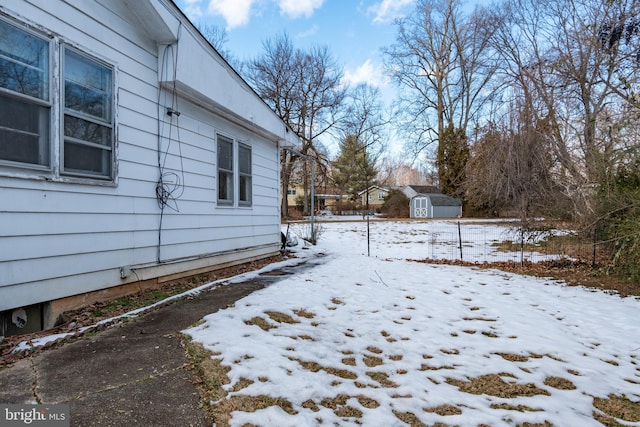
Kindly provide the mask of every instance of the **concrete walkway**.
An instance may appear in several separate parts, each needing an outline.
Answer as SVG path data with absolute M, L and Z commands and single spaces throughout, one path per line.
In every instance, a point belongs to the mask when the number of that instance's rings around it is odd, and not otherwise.
M 95 334 L 75 339 L 70 343 L 40 352 L 0 371 L 0 403 L 17 403 L 70 404 L 71 426 L 206 426 L 211 424 L 200 404 L 199 393 L 179 338 L 178 332 L 187 328 L 208 314 L 227 307 L 239 299 L 267 285 L 275 279 L 257 279 L 200 292 L 197 296 L 182 299 L 144 314 L 138 318 Z

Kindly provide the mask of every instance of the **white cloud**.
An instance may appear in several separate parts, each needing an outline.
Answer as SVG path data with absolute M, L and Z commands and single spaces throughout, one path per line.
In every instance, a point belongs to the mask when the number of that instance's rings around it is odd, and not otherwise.
M 191 21 L 195 23 L 195 20 L 203 15 L 203 13 L 200 4 L 200 0 L 185 0 L 185 4 L 184 11 Z
M 416 0 L 382 0 L 382 1 L 370 7 L 369 12 L 374 14 L 375 16 L 373 20 L 374 23 L 385 23 L 390 22 L 397 18 L 403 17 L 408 7 L 414 4 Z
M 345 70 L 342 82 L 344 84 L 356 85 L 362 83 L 366 83 L 371 86 L 380 88 L 386 85 L 387 79 L 381 67 L 373 64 L 369 58 L 363 64 L 359 66 L 354 70 Z
M 296 34 L 296 39 L 311 37 L 317 34 L 319 29 L 319 25 L 315 24 L 309 28 L 305 31 Z
M 208 13 L 216 15 L 222 15 L 226 22 L 228 30 L 248 24 L 252 6 L 255 0 L 210 0 L 208 8 Z
M 320 8 L 325 0 L 278 0 L 281 14 L 290 18 L 311 17 L 315 10 Z

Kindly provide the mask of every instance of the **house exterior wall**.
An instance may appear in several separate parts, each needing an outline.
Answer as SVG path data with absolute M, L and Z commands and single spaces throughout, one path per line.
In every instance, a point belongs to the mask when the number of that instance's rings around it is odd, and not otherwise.
M 461 210 L 461 206 L 433 206 L 433 218 L 459 218 L 462 214 Z
M 390 190 L 376 186 L 372 186 L 368 191 L 369 205 L 370 209 L 375 210 L 381 208 L 385 201 L 384 199 Z M 360 193 L 360 201 L 362 207 L 366 206 L 367 202 L 367 192 L 366 190 Z
M 0 194 L 4 200 L 0 215 L 0 311 L 151 279 L 215 267 L 217 262 L 234 263 L 277 254 L 280 237 L 278 143 L 294 143 L 287 128 L 201 37 L 169 0 L 66 0 L 17 0 L 0 5 L 0 18 L 49 42 L 51 77 L 51 164 L 41 169 L 0 160 Z M 112 178 L 100 180 L 66 176 L 60 172 L 63 108 L 61 102 L 63 51 L 69 46 L 86 56 L 102 62 L 113 70 L 114 134 L 114 169 Z M 233 203 L 224 205 L 219 202 L 217 137 L 222 136 L 233 142 L 234 176 Z M 250 148 L 251 203 L 243 206 L 239 201 L 239 147 Z M 152 11 L 156 15 L 148 16 L 156 30 L 150 33 L 134 15 Z M 165 203 L 163 208 L 156 194 L 160 172 L 164 172 Z M 168 107 L 181 114 L 167 115 Z

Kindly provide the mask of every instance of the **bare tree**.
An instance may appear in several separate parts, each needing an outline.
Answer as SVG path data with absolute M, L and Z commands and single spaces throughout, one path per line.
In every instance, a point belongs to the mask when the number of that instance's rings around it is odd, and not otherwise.
M 317 141 L 320 136 L 326 133 L 336 125 L 339 109 L 345 97 L 345 90 L 340 84 L 342 75 L 340 70 L 327 47 L 314 47 L 307 51 L 296 49 L 290 39 L 285 33 L 263 42 L 264 54 L 248 63 L 248 79 L 257 92 L 288 125 L 300 135 L 301 145 L 298 149 L 302 155 L 322 161 L 323 153 L 317 146 Z M 282 174 L 281 179 L 282 193 L 286 194 L 294 165 L 298 158 L 291 152 L 283 151 L 281 155 Z M 310 185 L 309 174 L 304 173 L 305 213 L 309 213 L 308 198 L 306 193 Z M 283 197 L 282 214 L 287 215 L 287 200 Z
M 225 47 L 228 42 L 228 33 L 224 28 L 203 22 L 199 22 L 196 26 L 200 32 L 207 40 L 227 61 L 235 66 L 234 62 L 237 62 L 231 52 Z
M 515 101 L 511 109 L 512 113 L 503 123 L 486 126 L 473 148 L 471 159 L 468 163 L 466 172 L 469 178 L 466 182 L 467 198 L 474 208 L 496 216 L 505 211 L 516 212 L 524 223 L 533 215 L 557 214 L 561 203 L 552 172 L 554 168 L 554 162 L 550 146 L 544 143 L 545 139 L 540 137 L 544 130 L 535 127 L 539 124 L 529 115 L 527 109 L 518 107 Z
M 594 185 L 612 165 L 621 147 L 621 140 L 614 133 L 624 122 L 624 105 L 633 98 L 633 88 L 637 86 L 637 79 L 632 76 L 638 71 L 630 57 L 637 54 L 637 49 L 620 49 L 621 40 L 615 40 L 620 29 L 630 29 L 629 25 L 619 21 L 637 16 L 639 4 L 637 0 L 617 1 L 579 0 L 510 0 L 498 9 L 504 24 L 494 36 L 493 45 L 502 58 L 502 76 L 512 89 L 505 93 L 505 98 L 518 97 L 520 106 L 525 106 L 539 124 L 538 129 L 545 129 L 537 138 L 547 140 L 558 163 L 555 171 L 558 184 L 564 184 L 566 194 L 573 194 L 578 214 L 591 210 L 588 187 Z M 637 38 L 633 25 L 628 39 Z M 505 102 L 505 114 L 512 104 Z
M 398 22 L 397 42 L 384 50 L 390 74 L 401 90 L 397 111 L 400 123 L 415 155 L 420 154 L 435 141 L 440 141 L 450 123 L 466 132 L 469 124 L 477 120 L 489 94 L 487 89 L 496 66 L 493 60 L 489 42 L 495 27 L 495 21 L 484 19 L 479 10 L 468 17 L 461 12 L 462 0 L 419 0 L 415 13 L 407 18 Z

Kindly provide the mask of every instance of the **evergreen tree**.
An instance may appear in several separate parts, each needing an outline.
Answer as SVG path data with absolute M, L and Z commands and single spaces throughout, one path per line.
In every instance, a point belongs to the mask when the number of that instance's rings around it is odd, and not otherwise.
M 436 164 L 438 172 L 441 190 L 444 194 L 455 196 L 463 196 L 463 186 L 465 182 L 465 170 L 467 162 L 469 158 L 469 148 L 465 132 L 462 128 L 455 129 L 453 123 L 450 122 L 438 144 L 438 150 Z
M 375 178 L 377 175 L 377 171 L 371 157 L 367 152 L 366 145 L 358 140 L 356 136 L 352 135 L 347 135 L 340 145 L 340 153 L 333 163 L 332 177 L 335 184 L 344 194 L 350 194 L 355 200 L 358 193 L 375 184 Z

